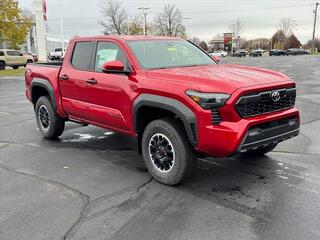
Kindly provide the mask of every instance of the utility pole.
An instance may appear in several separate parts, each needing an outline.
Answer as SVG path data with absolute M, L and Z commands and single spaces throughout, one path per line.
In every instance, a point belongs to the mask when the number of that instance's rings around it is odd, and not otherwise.
M 143 11 L 144 19 L 144 35 L 147 35 L 147 13 L 146 11 L 151 8 L 147 7 L 139 7 L 138 10 L 142 10 Z
M 313 11 L 314 13 L 314 22 L 313 31 L 312 46 L 312 52 L 314 55 L 315 51 L 315 35 L 316 29 L 317 15 L 317 11 L 319 3 L 317 2 L 316 1 L 315 10 Z
M 62 10 L 62 3 L 61 1 L 63 0 L 59 0 L 60 12 L 60 32 L 61 42 L 62 48 L 62 52 L 64 52 L 64 34 L 63 25 Z

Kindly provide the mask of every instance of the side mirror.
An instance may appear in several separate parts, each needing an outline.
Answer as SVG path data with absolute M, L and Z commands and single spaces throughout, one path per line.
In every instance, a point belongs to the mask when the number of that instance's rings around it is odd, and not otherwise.
M 212 59 L 217 62 L 220 62 L 220 57 L 216 56 L 212 56 Z
M 106 73 L 121 74 L 125 74 L 127 75 L 131 73 L 130 70 L 125 70 L 125 66 L 124 65 L 121 61 L 117 60 L 115 60 L 113 61 L 105 62 L 102 66 L 102 72 Z

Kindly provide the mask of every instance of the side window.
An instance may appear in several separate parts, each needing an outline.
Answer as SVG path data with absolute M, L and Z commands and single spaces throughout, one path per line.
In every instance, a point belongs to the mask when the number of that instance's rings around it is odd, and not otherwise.
M 91 63 L 91 59 L 93 51 L 93 42 L 77 42 L 74 48 L 72 57 L 71 62 L 71 63 L 76 69 L 83 70 L 91 70 L 92 68 Z
M 15 51 L 8 51 L 6 52 L 8 56 L 15 56 Z
M 4 52 L 2 51 L 0 51 L 0 56 L 4 56 Z
M 24 55 L 20 52 L 18 51 L 15 51 L 14 54 L 16 56 L 22 56 Z
M 98 42 L 97 50 L 95 60 L 95 71 L 99 71 L 100 73 L 102 65 L 106 62 L 117 60 L 121 61 L 124 65 L 125 66 L 127 66 L 127 59 L 124 54 L 123 52 L 116 44 L 108 42 Z

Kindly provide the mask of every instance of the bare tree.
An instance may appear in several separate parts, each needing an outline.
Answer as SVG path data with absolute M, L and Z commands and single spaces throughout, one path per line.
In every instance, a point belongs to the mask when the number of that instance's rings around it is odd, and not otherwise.
M 239 38 L 244 31 L 244 26 L 241 20 L 239 19 L 237 19 L 234 23 L 229 25 L 229 27 L 230 31 L 234 34 L 235 38 Z
M 297 23 L 294 19 L 288 18 L 282 18 L 281 20 L 280 18 L 279 29 L 280 30 L 284 32 L 282 33 L 284 33 L 286 37 L 290 36 L 297 27 Z
M 124 32 L 125 34 L 136 35 L 142 35 L 144 32 L 144 27 L 143 18 L 140 16 L 136 15 L 131 17 L 130 18 L 125 24 L 125 28 Z
M 163 9 L 163 11 L 156 16 L 154 23 L 154 29 L 156 33 L 161 35 L 168 36 L 180 36 L 185 37 L 186 33 L 186 30 L 184 25 L 183 24 L 183 16 L 181 11 L 174 5 L 166 4 Z
M 200 38 L 199 38 L 195 36 L 191 38 L 190 41 L 191 41 L 197 45 L 199 45 L 201 42 Z
M 106 34 L 113 33 L 120 34 L 124 33 L 125 29 L 125 26 L 128 19 L 128 15 L 127 12 L 122 6 L 121 2 L 117 0 L 101 0 L 98 4 L 100 11 L 103 16 L 103 18 L 100 22 L 100 23 L 104 28 L 105 35 Z

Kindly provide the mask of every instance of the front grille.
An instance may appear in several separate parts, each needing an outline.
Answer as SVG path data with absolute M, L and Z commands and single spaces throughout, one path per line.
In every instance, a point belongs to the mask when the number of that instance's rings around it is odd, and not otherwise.
M 241 118 L 245 118 L 263 114 L 281 110 L 290 108 L 294 107 L 296 95 L 296 88 L 288 88 L 286 89 L 280 89 L 244 95 L 240 98 L 236 104 L 236 109 Z M 273 101 L 271 97 L 271 93 L 278 91 L 280 95 L 280 99 L 277 101 Z
M 211 116 L 212 124 L 215 125 L 219 124 L 221 122 L 221 118 L 218 108 L 212 108 L 211 111 Z

